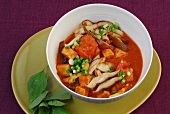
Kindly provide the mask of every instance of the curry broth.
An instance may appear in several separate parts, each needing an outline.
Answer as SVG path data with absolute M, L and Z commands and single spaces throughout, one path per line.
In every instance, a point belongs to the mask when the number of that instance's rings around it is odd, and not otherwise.
M 123 38 L 128 41 L 127 47 L 128 45 L 129 50 L 125 56 L 118 58 L 106 59 L 106 61 L 112 63 L 114 68 L 116 69 L 121 60 L 127 61 L 129 65 L 129 67 L 133 68 L 133 74 L 134 80 L 128 83 L 128 87 L 127 84 L 127 83 L 122 84 L 120 81 L 117 82 L 113 85 L 106 89 L 105 90 L 109 91 L 111 94 L 113 91 L 114 90 L 118 90 L 122 88 L 126 88 L 126 92 L 127 91 L 133 87 L 137 82 L 140 76 L 142 71 L 143 65 L 142 55 L 140 50 L 136 43 L 124 32 L 124 34 Z M 61 50 L 64 46 L 64 41 L 62 42 L 61 43 L 57 54 L 56 61 L 56 65 L 67 63 L 63 61 L 68 61 L 67 59 L 63 60 L 63 57 L 61 53 Z M 70 84 L 62 81 L 64 77 L 64 76 L 59 75 L 61 80 L 65 86 L 66 86 L 72 90 L 74 91 L 76 86 L 79 85 L 78 79 L 75 80 L 75 83 Z M 93 98 L 99 97 L 100 92 L 96 93 L 95 93 L 89 89 L 90 92 L 89 93 L 88 97 L 95 97 Z M 68 36 L 65 41 L 70 41 L 75 37 L 72 33 L 71 35 Z M 96 86 L 95 88 L 92 89 L 96 89 Z M 100 53 L 102 56 L 101 52 Z M 102 97 L 104 97 L 103 95 Z

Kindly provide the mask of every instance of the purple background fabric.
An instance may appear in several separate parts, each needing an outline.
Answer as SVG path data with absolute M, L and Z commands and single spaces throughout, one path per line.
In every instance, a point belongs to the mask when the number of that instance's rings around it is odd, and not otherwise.
M 18 0 L 1 0 L 0 3 L 0 108 L 0 114 L 24 114 L 24 113 L 18 104 L 15 98 L 12 90 L 11 81 L 11 70 L 14 57 L 21 45 L 31 36 L 35 33 L 43 29 L 55 24 L 57 20 L 67 12 L 79 6 L 91 3 L 105 3 L 115 5 L 123 8 L 129 11 L 138 17 L 144 24 L 148 30 L 151 36 L 153 43 L 155 49 L 159 55 L 162 63 L 162 70 L 161 79 L 156 89 L 146 102 L 134 111 L 131 113 L 136 114 L 160 114 L 158 113 L 166 114 L 170 113 L 170 77 L 170 45 L 169 47 L 170 41 L 170 0 L 52 0 L 43 0 L 26 0 L 22 1 Z

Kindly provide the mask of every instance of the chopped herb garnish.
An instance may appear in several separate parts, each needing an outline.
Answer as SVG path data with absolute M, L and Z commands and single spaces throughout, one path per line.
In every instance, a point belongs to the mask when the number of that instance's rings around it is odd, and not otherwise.
M 119 80 L 122 80 L 123 77 L 122 76 L 118 76 Z
M 80 40 L 76 40 L 77 43 L 80 43 Z
M 126 73 L 124 71 L 122 74 L 122 77 L 125 77 L 126 75 Z
M 108 71 L 108 72 L 112 72 L 113 71 L 113 67 L 110 67 Z
M 116 29 L 120 29 L 118 22 L 116 22 L 115 21 L 114 26 Z
M 71 47 L 68 45 L 64 47 L 69 48 Z
M 119 70 L 118 74 L 119 78 L 121 76 L 121 72 Z
M 70 73 L 70 68 L 66 68 L 66 72 L 69 73 Z
M 110 29 L 112 30 L 110 31 L 115 32 L 116 31 L 114 27 Z
M 78 65 L 76 65 L 76 68 L 79 69 L 81 67 Z
M 112 92 L 113 94 L 117 93 L 117 90 L 113 90 Z
M 80 46 L 79 45 L 77 41 L 75 42 L 74 43 L 75 48 L 76 46 Z
M 75 41 L 73 45 L 72 46 L 73 51 L 75 48 L 79 46 L 79 44 L 80 40 L 76 40 L 76 43 Z
M 118 72 L 118 76 L 119 80 L 121 80 L 122 85 L 123 84 L 127 81 L 126 80 L 124 77 L 126 76 L 126 73 L 124 72 Z
M 87 70 L 82 69 L 84 70 L 82 70 L 82 75 L 86 75 L 87 74 Z
M 80 71 L 80 69 L 77 69 L 76 72 L 79 73 Z
M 106 25 L 103 25 L 103 29 L 105 29 L 106 30 L 109 25 L 108 24 L 104 24 Z
M 90 61 L 89 60 L 88 58 L 86 59 L 85 60 L 86 63 Z
M 73 76 L 73 74 L 71 73 L 68 75 Z
M 74 80 L 73 78 L 73 82 L 76 82 L 75 78 Z
M 80 60 L 83 60 L 82 56 L 81 58 L 80 56 Z
M 111 72 L 110 68 L 108 71 L 109 72 Z
M 80 64 L 81 62 L 81 60 L 79 59 L 77 59 L 77 63 Z
M 72 65 L 71 68 L 72 70 L 76 70 L 75 69 Z
M 86 75 L 88 72 L 88 68 L 86 68 L 84 69 L 85 64 L 89 62 L 89 61 L 88 57 L 87 59 L 83 59 L 82 57 L 77 57 L 79 58 L 76 58 L 72 61 L 74 61 L 74 65 L 71 66 L 71 68 L 73 72 L 72 71 L 73 74 L 77 73 L 82 72 L 83 75 Z
M 115 68 L 111 67 L 110 66 L 110 70 L 113 70 Z
M 100 28 L 99 32 L 102 36 L 105 32 L 105 30 L 101 29 Z
M 99 27 L 102 29 L 104 29 L 104 25 L 103 25 Z
M 126 81 L 126 79 L 124 77 L 121 82 L 123 85 Z
M 95 32 L 93 29 L 89 31 L 92 33 L 93 35 Z
M 113 24 L 109 26 L 109 31 L 115 32 L 115 28 L 114 28 Z
M 98 39 L 102 39 L 102 36 L 100 35 L 97 36 Z
M 73 45 L 72 47 L 73 51 L 75 49 L 75 45 Z

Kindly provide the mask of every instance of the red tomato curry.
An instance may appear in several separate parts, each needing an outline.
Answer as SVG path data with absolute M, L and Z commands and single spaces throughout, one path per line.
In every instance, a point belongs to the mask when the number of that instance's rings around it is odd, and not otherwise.
M 57 72 L 63 84 L 73 91 L 79 94 L 90 97 L 97 98 L 104 98 L 113 97 L 121 94 L 125 92 L 134 87 L 138 80 L 141 74 L 143 65 L 142 55 L 140 50 L 136 43 L 122 30 L 117 22 L 113 23 L 108 21 L 101 21 L 94 23 L 89 20 L 84 20 L 81 24 L 80 28 L 70 35 L 64 41 L 60 42 L 56 60 L 56 66 Z

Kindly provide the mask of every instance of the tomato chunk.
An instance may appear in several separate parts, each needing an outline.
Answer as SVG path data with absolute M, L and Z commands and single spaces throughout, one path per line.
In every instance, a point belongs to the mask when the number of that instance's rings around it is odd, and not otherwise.
M 99 50 L 98 46 L 95 52 L 94 57 L 98 55 L 100 52 L 100 48 Z
M 126 70 L 129 66 L 129 64 L 125 61 L 121 61 L 118 65 L 116 69 L 116 70 L 125 71 L 126 71 Z
M 93 36 L 88 34 L 84 36 L 80 39 L 80 43 L 79 46 L 75 48 L 75 50 L 78 54 L 79 55 L 84 59 L 89 58 L 93 58 L 96 54 L 96 50 L 98 54 L 100 52 L 98 48 L 97 50 L 98 46 L 98 45 L 94 38 L 92 37 Z

